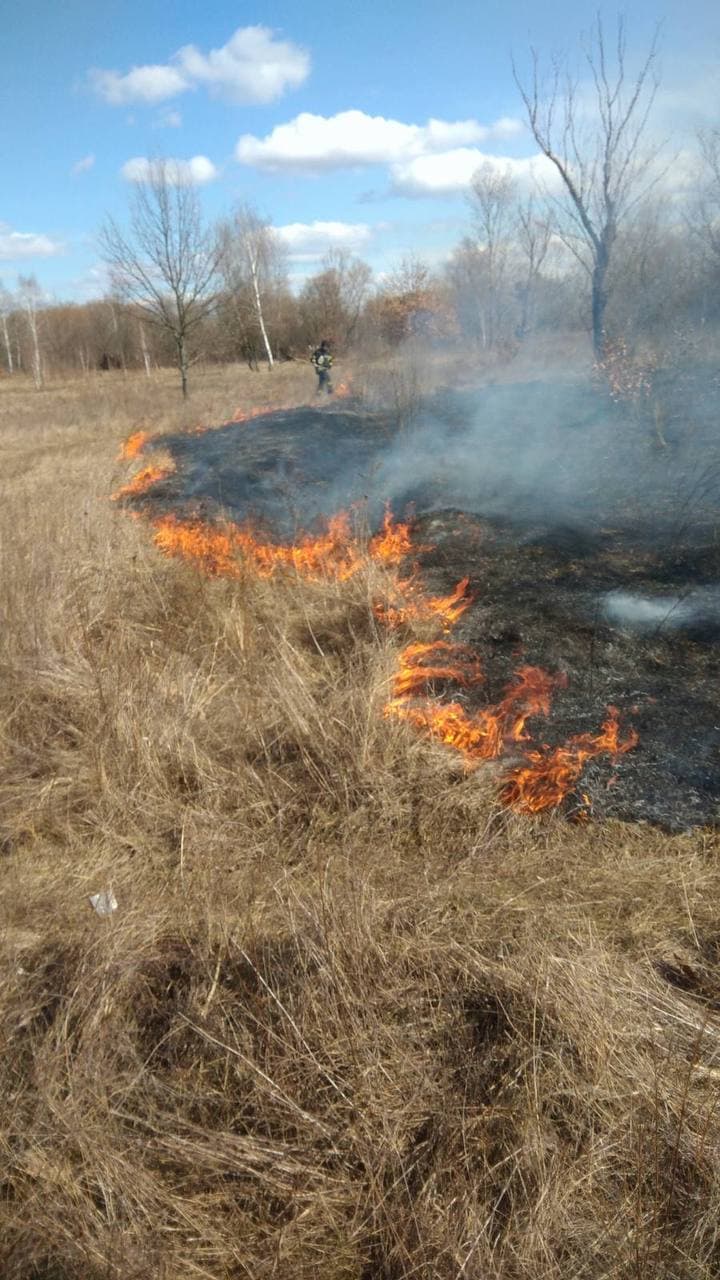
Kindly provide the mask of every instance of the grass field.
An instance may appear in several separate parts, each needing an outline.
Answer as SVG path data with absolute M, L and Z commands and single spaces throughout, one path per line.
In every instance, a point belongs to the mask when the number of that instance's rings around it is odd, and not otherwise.
M 155 551 L 145 526 L 108 500 L 130 469 L 116 461 L 120 443 L 135 429 L 165 430 L 217 421 L 262 402 L 293 403 L 311 393 L 308 369 L 289 367 L 268 376 L 238 368 L 197 373 L 189 403 L 182 405 L 173 378 L 105 375 L 35 391 L 18 378 L 0 381 L 0 769 L 0 891 L 2 978 L 0 989 L 0 1273 L 4 1280 L 410 1280 L 607 1280 L 614 1277 L 711 1279 L 720 1273 L 720 1026 L 719 839 L 704 833 L 672 838 L 644 825 L 571 825 L 555 815 L 531 820 L 499 807 L 490 769 L 465 777 L 450 754 L 383 716 L 396 642 L 375 623 L 370 605 L 382 570 L 373 564 L 346 583 L 209 579 Z M 88 895 L 111 888 L 119 907 L 108 919 L 93 912 Z

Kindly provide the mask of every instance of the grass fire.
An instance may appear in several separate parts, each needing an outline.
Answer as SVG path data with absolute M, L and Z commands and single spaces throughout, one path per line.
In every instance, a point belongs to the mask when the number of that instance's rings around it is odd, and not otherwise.
M 303 408 L 288 369 L 282 407 L 198 434 L 195 422 L 224 422 L 225 382 L 210 382 L 183 422 L 163 408 L 166 389 L 117 378 L 99 436 L 82 430 L 88 384 L 67 384 L 37 428 L 33 393 L 14 404 L 19 482 L 4 490 L 4 556 L 3 855 L 3 1272 L 12 1278 L 204 1274 L 378 1275 L 456 1275 L 471 1247 L 484 1274 L 552 1275 L 557 1264 L 578 1274 L 651 1274 L 657 1256 L 695 1257 L 698 1276 L 715 1272 L 714 1081 L 720 980 L 716 951 L 717 836 L 696 821 L 671 834 L 661 752 L 678 768 L 664 725 L 672 701 L 658 656 L 690 648 L 698 681 L 713 647 L 678 628 L 632 631 L 604 602 L 644 592 L 663 559 L 632 532 L 589 539 L 515 509 L 513 529 L 446 491 L 376 494 L 368 478 L 391 475 L 398 443 L 385 410 L 357 397 L 330 408 Z M 326 465 L 339 431 L 356 478 L 345 492 Z M 47 436 L 48 420 L 66 441 L 61 466 Z M 445 393 L 461 435 L 463 405 Z M 324 487 L 314 480 L 315 451 L 324 458 Z
M 221 13 L 145 0 L 141 13 L 116 5 L 99 53 L 82 5 L 65 5 L 48 42 L 27 5 L 6 26 L 8 98 L 18 119 L 34 120 L 33 149 L 6 121 L 0 309 L 0 1280 L 715 1280 L 720 1274 L 720 432 L 720 150 L 711 26 L 671 13 L 660 28 L 641 5 L 631 23 L 569 6 L 528 8 L 527 46 L 513 6 L 424 7 L 414 23 L 353 6 L 222 30 Z

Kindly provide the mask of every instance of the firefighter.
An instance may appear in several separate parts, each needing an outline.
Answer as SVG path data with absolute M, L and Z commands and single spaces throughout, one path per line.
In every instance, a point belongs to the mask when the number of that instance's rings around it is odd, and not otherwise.
M 330 375 L 333 359 L 327 340 L 323 340 L 310 357 L 318 376 L 318 395 L 325 393 L 329 395 L 333 393 L 333 388 Z

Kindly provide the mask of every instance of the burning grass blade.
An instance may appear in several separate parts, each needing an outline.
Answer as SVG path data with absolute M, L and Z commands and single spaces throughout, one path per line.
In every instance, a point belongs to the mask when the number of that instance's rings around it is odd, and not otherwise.
M 512 771 L 506 779 L 502 794 L 505 803 L 521 812 L 538 813 L 558 806 L 574 788 L 589 760 L 603 754 L 615 758 L 633 749 L 640 738 L 634 728 L 629 729 L 625 738 L 621 741 L 619 727 L 619 713 L 616 707 L 610 707 L 599 735 L 584 734 L 573 737 L 565 745 L 552 749 L 535 750 L 526 752 L 527 765 Z
M 148 442 L 152 439 L 151 433 L 142 429 L 134 432 L 123 442 L 118 457 L 118 461 L 126 461 L 131 460 L 138 456 L 143 450 Z
M 174 463 L 165 466 L 149 465 L 141 469 L 128 483 L 124 485 L 112 495 L 111 500 L 116 501 L 126 498 L 140 496 L 146 493 L 157 484 L 174 474 L 176 469 Z

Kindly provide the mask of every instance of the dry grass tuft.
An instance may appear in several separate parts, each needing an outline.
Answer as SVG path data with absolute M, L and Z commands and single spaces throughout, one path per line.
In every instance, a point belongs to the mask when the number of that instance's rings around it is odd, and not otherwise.
M 156 555 L 143 528 L 107 501 L 125 472 L 115 462 L 119 441 L 143 420 L 172 429 L 187 412 L 167 409 L 167 388 L 112 376 L 39 394 L 0 387 L 0 442 L 7 460 L 1 514 L 0 857 L 2 914 L 0 1271 L 7 1280 L 132 1280 L 186 1277 L 350 1280 L 715 1277 L 720 1267 L 718 1228 L 720 933 L 717 927 L 718 841 L 710 834 L 671 838 L 643 827 L 523 820 L 498 808 L 488 772 L 465 779 L 447 755 L 380 717 L 393 655 L 371 615 L 374 569 L 344 585 L 209 581 Z M 228 417 L 211 379 L 198 390 L 191 413 Z M 109 919 L 94 914 L 87 896 L 111 886 L 120 907 Z M 237 404 L 263 376 L 238 373 Z

